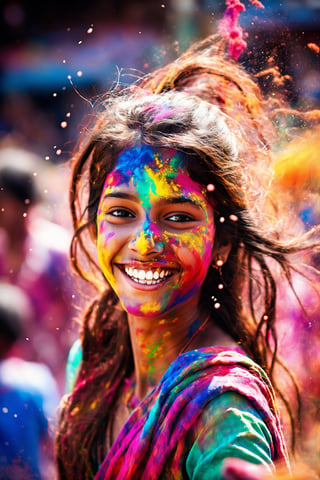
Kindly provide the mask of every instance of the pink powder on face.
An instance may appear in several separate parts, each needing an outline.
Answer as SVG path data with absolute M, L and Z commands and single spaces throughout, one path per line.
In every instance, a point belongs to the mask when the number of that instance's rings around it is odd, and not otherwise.
M 181 187 L 183 193 L 187 198 L 190 194 L 190 192 L 194 192 L 192 194 L 193 196 L 198 195 L 199 197 L 198 201 L 201 202 L 200 199 L 204 196 L 203 193 L 203 187 L 199 184 L 193 180 L 192 180 L 190 176 L 185 174 L 185 172 L 178 172 L 176 176 L 176 183 L 177 183 L 182 186 Z
M 113 171 L 106 178 L 97 215 L 97 246 L 99 262 L 104 276 L 118 296 L 124 309 L 131 315 L 155 316 L 178 307 L 189 305 L 198 300 L 198 293 L 210 267 L 215 231 L 212 195 L 208 195 L 207 187 L 192 180 L 184 164 L 183 154 L 171 149 L 157 149 L 144 145 L 122 152 Z M 125 263 L 138 254 L 145 262 L 150 261 L 147 255 L 151 242 L 158 253 L 154 261 L 173 266 L 177 272 L 167 283 L 149 292 L 140 291 L 112 266 L 118 263 Z M 122 225 L 112 221 L 110 206 L 122 209 L 123 205 L 109 199 L 113 194 L 123 192 L 133 195 L 133 220 L 128 224 L 125 220 Z M 194 219 L 193 228 L 183 217 Z M 134 240 L 134 254 L 130 251 Z M 176 201 L 178 206 L 170 207 Z M 181 216 L 181 220 L 173 218 Z

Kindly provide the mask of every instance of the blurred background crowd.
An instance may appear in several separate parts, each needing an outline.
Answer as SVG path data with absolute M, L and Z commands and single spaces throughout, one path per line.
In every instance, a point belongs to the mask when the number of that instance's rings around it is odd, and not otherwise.
M 120 69 L 124 83 L 133 81 L 136 76 L 174 57 L 195 38 L 201 38 L 214 31 L 226 8 L 225 0 L 118 0 L 70 1 L 48 7 L 45 2 L 39 3 L 32 0 L 2 0 L 0 10 L 0 63 L 1 73 L 0 84 L 1 134 L 14 133 L 19 140 L 53 164 L 62 163 L 67 159 L 78 134 L 79 118 L 88 105 L 86 101 L 94 95 L 109 88 L 118 78 Z M 319 82 L 319 56 L 315 50 L 306 46 L 311 43 L 318 44 L 319 38 L 320 4 L 319 0 L 266 0 L 264 9 L 257 8 L 245 0 L 246 12 L 241 14 L 241 25 L 248 34 L 248 54 L 241 60 L 250 68 L 259 62 L 259 69 L 263 68 L 269 56 L 276 52 L 282 69 L 293 78 L 288 84 L 288 96 L 294 104 L 301 103 L 320 102 Z
M 65 388 L 64 380 L 67 355 L 78 333 L 77 314 L 83 303 L 83 286 L 76 283 L 69 266 L 68 253 L 71 231 L 68 207 L 68 161 L 81 131 L 84 114 L 89 113 L 96 96 L 118 83 L 125 85 L 135 81 L 139 76 L 177 56 L 193 40 L 215 32 L 226 7 L 224 0 L 81 0 L 50 4 L 31 0 L 2 0 L 0 7 L 0 296 L 0 470 L 0 479 L 29 479 L 22 464 L 30 466 L 30 478 L 54 479 L 54 472 L 51 433 L 54 428 L 50 423 Z M 265 0 L 263 10 L 248 2 L 239 22 L 246 33 L 248 46 L 244 55 L 239 60 L 250 72 L 265 70 L 274 55 L 282 78 L 288 80 L 281 86 L 288 102 L 294 107 L 320 108 L 320 0 Z M 302 318 L 293 299 L 281 306 L 284 318 L 281 336 L 290 338 L 284 348 L 290 365 L 304 385 L 303 406 L 308 425 L 320 424 L 319 401 L 320 337 L 318 300 L 301 286 L 296 285 L 310 301 L 309 316 Z M 288 193 L 288 201 L 299 214 L 302 229 L 320 222 L 320 170 L 318 166 L 320 132 L 316 130 L 298 141 L 291 149 L 280 154 L 275 166 L 278 185 Z M 27 427 L 33 432 L 33 441 L 26 450 Z M 260 85 L 267 93 L 270 86 L 265 75 Z M 7 467 L 7 459 L 15 456 L 17 451 L 19 460 Z M 39 439 L 40 461 L 32 449 Z M 10 441 L 1 431 L 13 431 Z M 24 395 L 30 395 L 28 412 Z M 319 443 L 311 451 L 318 450 L 320 464 Z

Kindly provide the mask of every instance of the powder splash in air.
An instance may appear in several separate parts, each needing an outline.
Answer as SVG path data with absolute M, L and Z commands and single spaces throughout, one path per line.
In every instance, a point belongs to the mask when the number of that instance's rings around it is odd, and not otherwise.
M 229 55 L 233 58 L 237 60 L 247 46 L 247 43 L 244 38 L 247 35 L 239 24 L 238 22 L 240 14 L 246 10 L 244 4 L 239 0 L 226 0 L 226 5 L 227 7 L 223 17 L 219 24 L 218 28 L 221 35 L 228 40 L 229 44 Z M 250 0 L 250 3 L 256 7 L 260 8 L 264 8 L 264 5 L 258 0 Z
M 317 44 L 310 42 L 312 43 L 308 43 L 307 46 L 309 49 L 313 51 L 317 54 L 319 54 L 320 50 L 319 44 L 318 46 Z

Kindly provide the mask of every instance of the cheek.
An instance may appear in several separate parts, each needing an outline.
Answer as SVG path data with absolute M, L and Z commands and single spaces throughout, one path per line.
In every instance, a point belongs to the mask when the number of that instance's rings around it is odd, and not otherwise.
M 110 276 L 112 275 L 111 264 L 111 258 L 113 257 L 116 245 L 115 232 L 105 232 L 105 231 L 102 225 L 98 225 L 97 244 L 97 253 L 100 266 L 104 274 L 108 281 L 110 281 Z
M 174 250 L 177 257 L 186 270 L 194 275 L 196 270 L 196 275 L 199 276 L 205 275 L 210 265 L 211 261 L 214 236 L 214 228 L 203 227 L 193 231 L 181 234 L 181 235 L 170 238 L 168 240 Z
M 181 247 L 177 246 L 176 253 L 177 256 L 181 264 L 182 264 L 187 267 L 190 271 L 195 269 L 196 265 L 198 262 L 199 256 L 197 250 L 191 250 L 188 248 L 180 246 Z

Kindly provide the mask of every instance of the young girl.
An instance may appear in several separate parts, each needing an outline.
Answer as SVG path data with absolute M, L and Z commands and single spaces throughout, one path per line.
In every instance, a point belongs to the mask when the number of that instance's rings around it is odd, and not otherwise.
M 225 460 L 235 458 L 250 466 L 260 466 L 258 478 L 279 468 L 290 469 L 275 394 L 274 370 L 277 364 L 276 303 L 277 280 L 281 272 L 290 280 L 290 255 L 308 246 L 308 238 L 288 241 L 288 236 L 282 234 L 268 200 L 268 179 L 273 135 L 272 122 L 264 112 L 262 99 L 256 84 L 238 64 L 227 57 L 216 37 L 210 37 L 193 46 L 177 60 L 142 79 L 139 85 L 111 92 L 101 101 L 92 131 L 87 130 L 74 160 L 71 187 L 71 206 L 75 233 L 72 245 L 72 262 L 77 272 L 95 286 L 99 293 L 85 313 L 81 333 L 81 348 L 75 352 L 76 361 L 67 367 L 74 378 L 72 392 L 64 398 L 57 434 L 57 459 L 61 479 L 213 479 L 232 478 L 223 466 Z

